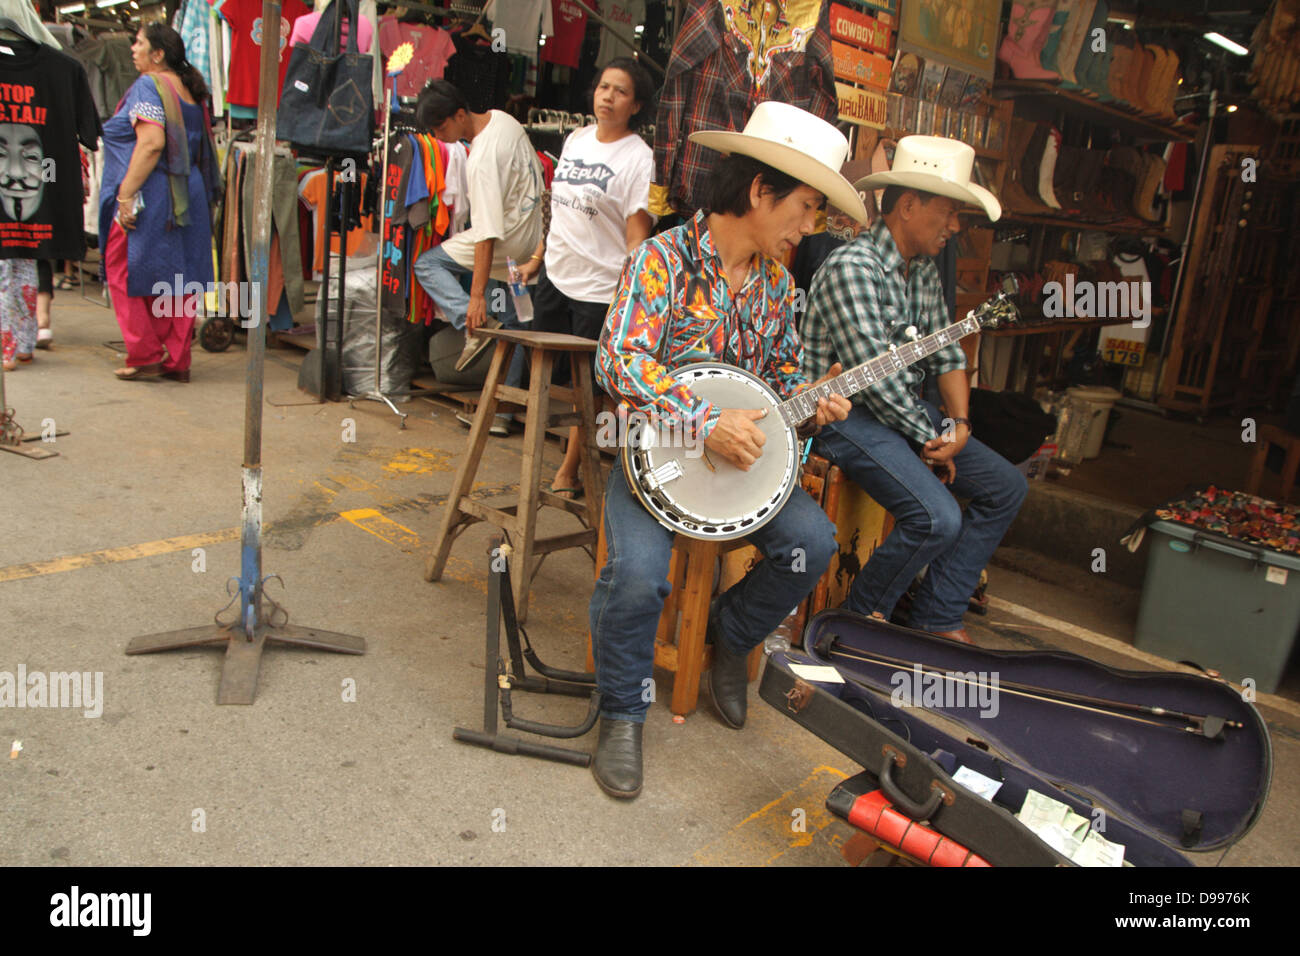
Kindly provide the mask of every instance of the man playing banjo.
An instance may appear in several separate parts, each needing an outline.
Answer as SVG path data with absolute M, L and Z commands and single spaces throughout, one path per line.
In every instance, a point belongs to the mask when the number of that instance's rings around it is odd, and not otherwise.
M 642 244 L 626 263 L 597 351 L 597 378 L 601 387 L 633 412 L 675 424 L 708 455 L 746 471 L 762 456 L 765 436 L 754 424 L 767 410 L 717 407 L 670 377 L 673 370 L 692 363 L 721 361 L 756 374 L 784 399 L 803 387 L 802 352 L 795 328 L 793 279 L 778 260 L 814 229 L 815 216 L 827 198 L 864 222 L 867 214 L 859 196 L 839 172 L 849 144 L 834 126 L 794 106 L 766 101 L 758 105 L 743 132 L 698 132 L 690 140 L 728 154 L 715 168 L 707 210 Z M 666 580 L 674 532 L 660 523 L 633 494 L 620 464 L 607 481 L 604 517 L 608 556 L 589 607 L 598 689 L 602 696 L 601 723 L 593 771 L 600 788 L 614 797 L 635 798 L 642 786 L 642 729 L 649 705 L 655 632 L 669 586 Z M 714 656 L 707 686 L 722 721 L 736 730 L 745 724 L 748 686 L 746 657 L 814 586 L 836 552 L 835 529 L 820 508 L 797 487 L 777 514 L 748 538 L 765 558 L 714 603 L 708 625 Z M 810 429 L 846 418 L 848 399 L 833 394 L 818 400 Z
M 956 339 L 924 361 L 946 409 L 946 422 L 934 404 L 919 397 L 924 374 L 918 364 L 857 393 L 850 416 L 819 434 L 818 449 L 891 514 L 896 526 L 856 577 L 844 607 L 862 614 L 887 617 L 921 568 L 929 566 L 912 606 L 909 626 L 971 644 L 961 619 L 985 567 L 1017 513 L 1028 489 L 1024 477 L 1005 459 L 972 437 L 968 412 L 970 392 L 963 351 Z M 837 363 L 854 364 L 905 343 L 904 334 L 926 336 L 949 323 L 934 257 L 960 229 L 958 210 L 963 204 L 979 206 L 992 221 L 1000 218 L 1000 204 L 991 193 L 969 180 L 975 153 L 970 146 L 944 137 L 910 136 L 899 140 L 891 171 L 869 175 L 855 184 L 860 190 L 884 188 L 880 220 L 848 244 L 834 251 L 812 279 L 808 312 L 801 327 L 812 373 Z M 971 499 L 964 514 L 951 493 Z

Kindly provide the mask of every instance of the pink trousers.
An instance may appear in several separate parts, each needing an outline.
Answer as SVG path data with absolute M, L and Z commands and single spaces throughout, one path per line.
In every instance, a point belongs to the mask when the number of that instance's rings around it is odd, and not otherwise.
M 115 313 L 127 351 L 126 366 L 137 367 L 161 362 L 168 371 L 189 370 L 191 363 L 191 343 L 199 301 L 187 301 L 185 296 L 131 296 L 127 294 L 127 235 L 118 223 L 113 222 L 104 255 L 106 276 Z

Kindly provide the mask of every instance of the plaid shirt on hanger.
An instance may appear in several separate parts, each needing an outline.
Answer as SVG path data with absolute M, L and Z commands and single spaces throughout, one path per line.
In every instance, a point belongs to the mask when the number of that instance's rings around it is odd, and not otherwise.
M 687 141 L 689 133 L 706 130 L 741 131 L 757 103 L 770 99 L 802 108 L 833 124 L 839 116 L 829 32 L 829 0 L 782 0 L 729 3 L 736 16 L 729 25 L 721 0 L 686 0 L 687 7 L 668 63 L 656 121 L 655 149 L 655 184 L 667 190 L 666 203 L 685 217 L 706 203 L 705 182 L 720 154 Z M 814 28 L 804 41 L 795 35 L 798 28 Z M 792 12 L 805 21 L 791 23 L 786 16 Z
M 904 344 L 903 332 L 913 325 L 921 338 L 951 323 L 934 259 L 915 257 L 909 271 L 883 218 L 852 241 L 832 252 L 812 280 L 807 313 L 800 326 L 809 374 L 814 380 L 824 375 L 835 361 L 841 362 L 845 371 L 887 352 L 891 344 Z M 877 420 L 921 444 L 937 436 L 928 416 L 917 400 L 927 370 L 935 376 L 966 367 L 965 354 L 956 340 L 925 359 L 852 396 L 852 401 L 867 408 Z

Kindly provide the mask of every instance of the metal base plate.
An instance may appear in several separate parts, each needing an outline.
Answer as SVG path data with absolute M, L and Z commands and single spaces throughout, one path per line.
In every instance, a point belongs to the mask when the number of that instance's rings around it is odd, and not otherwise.
M 222 627 L 214 624 L 133 638 L 127 645 L 126 653 L 132 655 L 194 647 L 227 645 L 218 698 L 218 704 L 252 704 L 255 698 L 262 653 L 267 642 L 347 654 L 360 655 L 366 652 L 366 641 L 361 637 L 290 624 L 275 628 L 264 628 L 250 641 L 241 627 Z

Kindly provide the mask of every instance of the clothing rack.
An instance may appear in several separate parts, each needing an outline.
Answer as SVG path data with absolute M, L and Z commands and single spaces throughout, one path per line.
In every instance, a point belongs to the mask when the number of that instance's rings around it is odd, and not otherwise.
M 644 53 L 636 43 L 626 38 L 601 15 L 583 0 L 575 0 L 576 3 L 586 11 L 588 16 L 607 29 L 619 43 L 629 48 L 639 61 L 651 66 L 662 76 L 667 76 L 664 67 Z
M 480 19 L 483 15 L 483 7 L 460 3 L 456 3 L 449 7 L 438 6 L 415 2 L 395 2 L 383 4 L 387 8 L 386 12 L 392 12 L 399 8 L 410 10 L 415 10 L 436 15 L 456 17 L 476 16 Z
M 580 114 L 535 107 L 529 109 L 526 128 L 540 132 L 567 133 L 582 127 L 596 124 L 596 117 L 591 114 Z
M 242 152 L 256 152 L 257 144 L 248 140 L 236 139 L 231 141 L 230 146 Z M 292 159 L 294 158 L 292 151 L 286 146 L 277 145 L 274 149 L 275 155 Z

